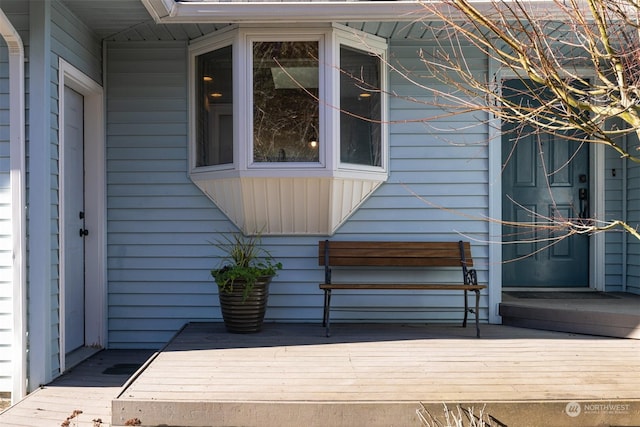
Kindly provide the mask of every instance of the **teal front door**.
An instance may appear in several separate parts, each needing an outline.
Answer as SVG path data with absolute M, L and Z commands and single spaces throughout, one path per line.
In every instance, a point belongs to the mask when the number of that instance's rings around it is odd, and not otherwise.
M 505 122 L 502 128 L 502 155 L 503 173 L 502 177 L 503 261 L 503 286 L 535 288 L 550 287 L 585 287 L 589 285 L 589 237 L 582 235 L 567 236 L 567 230 L 548 226 L 566 219 L 578 221 L 589 217 L 589 151 L 587 146 L 560 136 L 541 133 Z M 503 96 L 517 97 L 519 102 L 535 105 L 536 101 L 528 97 L 522 80 L 508 80 L 503 83 Z

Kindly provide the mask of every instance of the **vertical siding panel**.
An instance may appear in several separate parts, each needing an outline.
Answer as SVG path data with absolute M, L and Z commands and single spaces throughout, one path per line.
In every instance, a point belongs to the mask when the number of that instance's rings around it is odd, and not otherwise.
M 296 197 L 299 197 L 306 201 L 306 193 L 297 193 L 295 190 L 295 184 L 288 181 L 280 180 L 279 185 L 279 197 L 280 203 L 284 205 L 282 211 L 285 214 L 281 217 L 280 226 L 284 233 L 290 232 L 293 221 L 294 223 L 295 203 Z
M 296 210 L 292 220 L 297 221 L 291 225 L 295 229 L 299 229 L 306 225 L 302 219 L 308 217 L 307 204 L 296 204 L 293 197 L 290 199 L 291 207 Z M 310 194 L 316 196 L 316 200 L 320 196 L 318 192 L 311 188 L 310 189 L 307 182 L 298 180 L 293 185 L 292 192 L 305 200 L 309 200 Z

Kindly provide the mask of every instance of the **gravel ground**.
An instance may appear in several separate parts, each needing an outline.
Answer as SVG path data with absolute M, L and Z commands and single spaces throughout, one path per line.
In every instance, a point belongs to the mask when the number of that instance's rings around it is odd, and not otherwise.
M 10 406 L 11 402 L 11 393 L 7 392 L 0 392 L 0 412 L 1 412 Z

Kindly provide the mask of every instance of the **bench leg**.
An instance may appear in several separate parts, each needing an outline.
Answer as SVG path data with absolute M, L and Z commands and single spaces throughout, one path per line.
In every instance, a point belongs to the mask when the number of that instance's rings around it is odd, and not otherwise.
M 468 303 L 468 297 L 467 290 L 464 290 L 464 316 L 462 326 L 466 328 L 467 324 L 468 314 L 469 310 Z
M 475 313 L 476 333 L 477 337 L 480 338 L 479 314 L 480 295 L 480 291 L 479 290 L 475 290 L 476 297 L 475 308 Z
M 331 293 L 331 289 L 325 289 L 324 302 L 323 325 L 326 329 L 326 336 L 329 337 L 330 335 L 330 321 L 329 317 L 330 313 Z
M 480 337 L 479 316 L 480 292 L 479 290 L 474 290 L 475 294 L 475 309 L 470 309 L 468 303 L 468 295 L 466 289 L 464 292 L 465 305 L 464 310 L 464 316 L 462 326 L 466 328 L 468 317 L 468 313 L 471 312 L 475 314 L 476 334 L 478 338 Z
M 322 326 L 326 328 L 327 318 L 328 296 L 328 290 L 324 290 L 324 298 L 323 313 L 323 317 Z

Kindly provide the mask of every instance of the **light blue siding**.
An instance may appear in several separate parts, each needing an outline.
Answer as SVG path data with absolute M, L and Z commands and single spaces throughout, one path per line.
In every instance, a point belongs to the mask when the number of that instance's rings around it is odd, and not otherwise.
M 102 58 L 100 41 L 95 38 L 89 29 L 58 1 L 47 2 L 23 2 L 30 18 L 29 60 L 27 70 L 29 92 L 26 104 L 32 106 L 27 116 L 28 124 L 27 142 L 28 150 L 28 188 L 30 208 L 28 212 L 30 248 L 29 278 L 30 296 L 29 304 L 30 372 L 37 384 L 45 382 L 60 374 L 60 274 L 60 234 L 59 225 L 60 197 L 59 136 L 58 61 L 62 58 L 97 81 L 101 81 Z
M 627 186 L 628 186 L 628 224 L 636 229 L 640 229 L 640 165 L 635 163 L 629 162 Z M 640 294 L 640 240 L 630 236 L 628 240 L 627 249 L 627 291 Z M 637 153 L 640 146 L 636 137 L 629 145 L 629 151 L 633 153 Z
M 99 40 L 94 37 L 90 29 L 78 19 L 65 7 L 59 1 L 53 1 L 51 5 L 51 23 L 50 44 L 51 54 L 48 59 L 51 69 L 49 87 L 51 111 L 50 154 L 50 167 L 51 177 L 49 190 L 51 194 L 51 258 L 52 266 L 50 270 L 52 312 L 50 318 L 50 329 L 51 351 L 50 358 L 51 376 L 54 377 L 60 374 L 60 316 L 59 301 L 61 297 L 59 269 L 60 249 L 59 245 L 60 239 L 59 221 L 60 203 L 60 175 L 59 160 L 60 160 L 58 83 L 60 78 L 58 71 L 59 58 L 62 58 L 96 81 L 101 83 L 102 62 L 101 45 Z
M 408 94 L 423 102 L 414 102 L 391 97 L 390 102 L 390 178 L 352 217 L 338 232 L 335 237 L 392 240 L 471 240 L 472 252 L 480 280 L 485 284 L 488 279 L 488 189 L 488 132 L 484 117 L 454 116 L 433 120 L 444 112 L 434 106 L 434 100 L 427 91 L 421 92 L 417 86 L 398 75 L 391 73 L 391 92 L 401 95 Z M 460 294 L 443 292 L 416 296 L 394 297 L 399 307 L 418 309 L 422 304 L 430 308 L 437 307 L 436 313 L 411 313 L 406 315 L 414 319 L 439 320 L 451 320 L 459 318 Z M 392 41 L 389 56 L 402 64 L 401 69 L 416 71 L 410 77 L 427 86 L 437 83 L 419 78 L 425 74 L 418 58 L 418 44 Z M 468 49 L 466 60 L 476 65 L 474 69 L 481 74 L 486 72 L 486 60 L 477 52 Z M 460 281 L 459 271 L 441 271 L 435 280 Z M 486 319 L 486 300 L 483 295 L 481 316 Z M 484 123 L 476 126 L 467 126 L 471 121 Z M 417 119 L 429 119 L 424 122 L 407 122 Z
M 108 225 L 109 343 L 110 347 L 161 346 L 188 320 L 221 320 L 216 287 L 208 272 L 218 265 L 215 248 L 211 243 L 220 232 L 235 231 L 234 225 L 192 184 L 187 175 L 187 148 L 186 45 L 182 43 L 111 43 L 108 48 L 109 72 L 107 77 L 108 99 Z M 267 316 L 268 320 L 318 320 L 321 316 L 322 299 L 317 286 L 323 274 L 317 265 L 316 251 L 317 237 L 299 238 L 274 237 L 263 240 L 275 256 L 284 260 L 286 267 L 273 284 L 271 301 Z
M 76 17 L 63 5 L 58 1 L 54 1 L 52 5 L 51 17 L 52 21 L 51 32 L 52 39 L 51 44 L 51 50 L 59 57 L 61 57 L 97 82 L 101 82 L 102 68 L 102 49 L 100 40 L 96 38 L 88 27 Z M 56 86 L 51 87 L 57 90 Z
M 624 191 L 624 168 L 628 165 L 628 161 L 622 158 L 614 150 L 605 149 L 605 169 L 600 173 L 603 173 L 605 185 L 605 219 L 609 221 L 614 220 L 623 220 L 625 216 L 623 203 Z M 623 272 L 624 232 L 620 230 L 616 230 L 605 234 L 605 291 L 614 292 L 623 290 L 625 278 Z M 618 141 L 619 144 L 624 146 L 624 141 Z M 613 122 L 608 125 L 613 126 Z M 620 127 L 620 123 L 615 124 Z
M 109 101 L 107 113 L 108 279 L 109 333 L 108 342 L 110 347 L 158 347 L 167 341 L 187 320 L 212 319 L 216 316 L 214 288 L 208 277 L 212 249 L 209 243 L 216 228 L 228 226 L 227 220 L 189 180 L 187 174 L 187 137 L 186 46 L 185 42 L 167 43 L 111 43 L 108 47 L 107 97 Z
M 229 221 L 189 180 L 187 172 L 188 109 L 187 102 L 187 42 L 109 42 L 107 53 L 107 82 L 108 347 L 160 347 L 187 321 L 221 319 L 215 287 L 208 270 L 217 266 L 216 250 L 210 243 L 221 232 L 236 231 Z M 481 283 L 488 282 L 489 241 L 498 237 L 488 235 L 489 179 L 488 128 L 484 114 L 442 116 L 443 111 L 434 107 L 432 95 L 396 73 L 390 73 L 391 91 L 423 102 L 410 102 L 400 97 L 390 97 L 390 177 L 335 234 L 334 239 L 427 240 L 469 240 Z M 325 237 L 265 237 L 265 246 L 286 265 L 273 284 L 266 320 L 316 322 L 321 318 L 322 296 L 317 286 L 324 274 L 317 264 L 317 240 Z M 344 293 L 335 299 L 336 308 L 378 308 L 374 311 L 357 310 L 336 312 L 335 319 L 373 321 L 454 321 L 460 319 L 461 296 L 459 292 Z M 53 7 L 52 50 L 95 78 L 100 79 L 100 45 L 57 4 Z M 393 39 L 390 56 L 424 85 L 441 84 L 426 80 L 417 50 L 425 44 Z M 623 250 L 619 234 L 607 235 L 606 280 L 607 290 L 621 289 L 623 278 L 618 254 Z M 621 212 L 621 177 L 605 176 L 607 217 L 614 217 Z M 403 280 L 428 280 L 456 283 L 461 279 L 459 270 L 443 269 L 432 272 L 403 272 Z M 351 271 L 336 269 L 336 277 L 366 279 L 396 278 L 397 270 Z M 481 76 L 487 73 L 487 59 L 478 51 L 467 47 L 464 60 Z M 57 177 L 57 144 L 52 136 L 52 174 Z M 486 293 L 482 297 L 481 319 L 488 319 L 488 299 Z M 606 160 L 607 170 L 616 168 L 620 160 L 609 154 Z M 52 87 L 53 114 L 57 121 L 57 104 Z M 57 185 L 52 185 L 52 200 L 57 201 Z M 56 226 L 52 224 L 52 233 L 57 236 Z
M 208 271 L 217 266 L 216 250 L 209 242 L 215 240 L 217 233 L 235 230 L 230 222 L 189 180 L 187 174 L 187 148 L 186 47 L 185 43 L 109 43 L 107 84 L 108 110 L 108 221 L 109 347 L 160 346 L 185 322 L 193 320 L 221 320 L 215 286 Z M 488 211 L 487 158 L 486 127 L 481 126 L 462 136 L 471 146 L 451 144 L 452 134 L 435 132 L 423 124 L 393 124 L 391 128 L 391 177 L 332 238 L 339 239 L 381 239 L 468 240 L 487 241 L 488 223 L 481 219 Z M 267 320 L 320 322 L 323 296 L 316 285 L 323 279 L 323 269 L 317 265 L 317 242 L 323 236 L 295 237 L 264 237 L 264 245 L 286 266 L 272 284 Z M 461 317 L 461 292 L 419 293 L 403 292 L 383 294 L 373 292 L 335 297 L 337 308 L 378 308 L 383 310 L 337 312 L 335 318 L 349 320 L 383 320 L 458 321 Z M 436 113 L 421 105 L 404 103 L 392 99 L 392 121 Z M 488 248 L 485 243 L 473 243 L 472 251 L 482 280 L 487 281 Z M 349 272 L 336 270 L 334 274 L 366 280 L 386 276 L 391 281 L 398 271 L 371 271 Z M 433 281 L 458 283 L 462 278 L 459 269 L 430 272 L 427 277 Z M 400 45 L 392 49 L 392 55 L 412 64 L 416 62 L 416 48 Z M 403 272 L 403 280 L 425 280 L 425 271 Z M 409 91 L 408 83 L 397 82 L 392 90 Z M 462 127 L 465 118 L 449 121 L 452 128 Z M 481 317 L 487 318 L 487 302 L 484 296 Z

